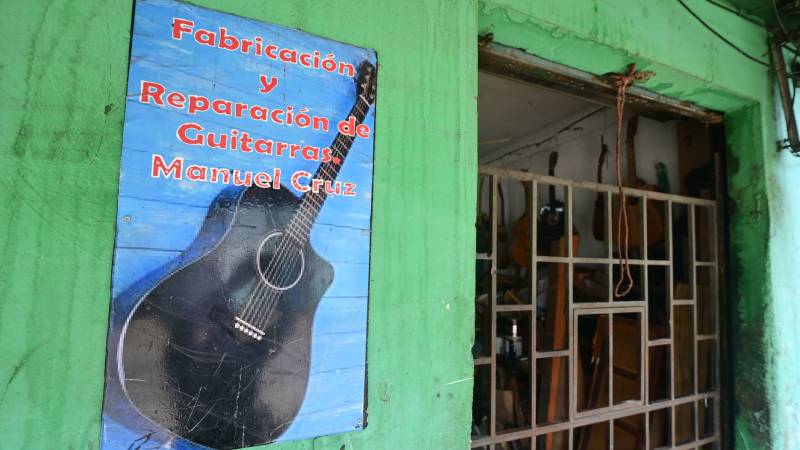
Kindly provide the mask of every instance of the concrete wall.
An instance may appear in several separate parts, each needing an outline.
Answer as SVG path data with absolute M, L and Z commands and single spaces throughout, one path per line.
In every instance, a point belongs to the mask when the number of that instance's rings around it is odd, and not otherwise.
M 399 449 L 468 448 L 471 393 L 472 281 L 462 267 L 473 263 L 476 126 L 476 34 L 492 30 L 496 41 L 593 73 L 619 71 L 630 61 L 657 73 L 648 88 L 726 112 L 731 159 L 730 186 L 735 208 L 731 219 L 733 346 L 735 404 L 725 404 L 735 411 L 737 449 L 797 448 L 797 351 L 786 338 L 797 339 L 797 276 L 791 265 L 798 244 L 796 207 L 798 161 L 774 156 L 775 126 L 768 70 L 749 61 L 708 32 L 674 2 L 559 0 L 457 0 L 283 1 L 247 0 L 216 2 L 202 0 L 201 4 L 376 49 L 381 60 L 376 135 L 375 200 L 369 328 L 369 428 L 364 432 L 279 445 L 278 449 Z M 111 255 L 130 25 L 130 0 L 39 0 L 28 2 L 4 2 L 0 25 L 0 149 L 4 158 L 0 170 L 0 248 L 4 269 L 0 278 L 0 428 L 4 449 L 98 448 Z M 702 0 L 686 0 L 696 11 L 750 54 L 765 55 L 764 31 Z

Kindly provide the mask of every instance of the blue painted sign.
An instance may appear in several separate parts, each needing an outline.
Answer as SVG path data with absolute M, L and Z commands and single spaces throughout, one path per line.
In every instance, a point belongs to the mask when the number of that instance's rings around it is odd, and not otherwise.
M 232 449 L 356 430 L 365 428 L 366 346 L 374 128 L 377 60 L 374 52 L 275 25 L 271 25 L 170 0 L 138 0 L 135 13 L 121 165 L 101 448 Z

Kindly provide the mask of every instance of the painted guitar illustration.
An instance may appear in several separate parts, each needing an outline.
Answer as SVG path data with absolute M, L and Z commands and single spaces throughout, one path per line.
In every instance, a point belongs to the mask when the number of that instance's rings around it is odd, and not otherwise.
M 309 191 L 298 198 L 288 188 L 264 189 L 253 186 L 242 191 L 235 201 L 214 202 L 209 210 L 207 222 L 222 210 L 231 210 L 232 218 L 229 228 L 214 249 L 170 274 L 140 299 L 124 325 L 117 358 L 119 377 L 126 396 L 141 415 L 177 436 L 208 447 L 223 449 L 241 448 L 274 441 L 287 429 L 297 415 L 305 396 L 309 374 L 312 322 L 321 298 L 333 280 L 333 267 L 310 247 L 310 232 L 326 199 L 325 190 Z M 356 79 L 356 101 L 349 114 L 358 123 L 362 122 L 375 99 L 376 75 L 374 66 L 365 60 L 358 68 Z M 313 178 L 334 182 L 355 138 L 339 133 L 330 147 L 335 158 L 320 165 Z

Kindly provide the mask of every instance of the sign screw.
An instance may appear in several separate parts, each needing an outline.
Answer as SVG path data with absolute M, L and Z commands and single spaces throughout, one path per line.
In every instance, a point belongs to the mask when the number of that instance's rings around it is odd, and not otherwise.
M 130 223 L 133 219 L 131 215 L 126 215 L 124 216 L 123 217 L 123 221 L 126 223 Z

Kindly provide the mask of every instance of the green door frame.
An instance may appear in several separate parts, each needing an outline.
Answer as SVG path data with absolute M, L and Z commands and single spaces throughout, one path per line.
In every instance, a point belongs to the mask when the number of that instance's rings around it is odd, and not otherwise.
M 643 86 L 654 93 L 724 113 L 727 146 L 729 202 L 732 212 L 728 220 L 730 271 L 727 275 L 731 334 L 727 351 L 730 360 L 727 369 L 730 397 L 724 404 L 733 415 L 723 429 L 734 442 L 731 448 L 778 448 L 780 424 L 773 427 L 770 406 L 778 396 L 770 381 L 773 376 L 768 342 L 774 328 L 771 304 L 768 248 L 770 225 L 768 210 L 767 171 L 776 136 L 771 78 L 766 68 L 748 60 L 712 35 L 672 2 L 639 2 L 635 0 L 621 0 L 612 8 L 575 0 L 541 0 L 533 3 L 515 0 L 480 1 L 478 16 L 478 33 L 482 36 L 492 33 L 494 42 L 526 52 L 559 64 L 597 75 L 621 71 L 630 63 L 636 63 L 639 69 L 655 71 L 656 75 Z M 709 4 L 697 1 L 697 9 L 704 17 L 738 37 L 747 51 L 759 55 L 767 53 L 765 30 Z

